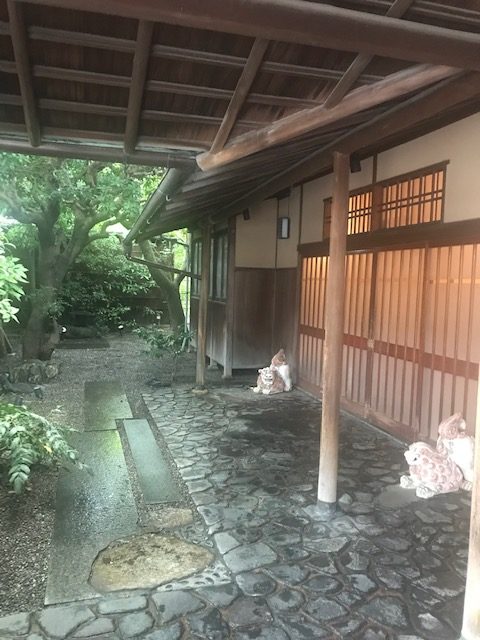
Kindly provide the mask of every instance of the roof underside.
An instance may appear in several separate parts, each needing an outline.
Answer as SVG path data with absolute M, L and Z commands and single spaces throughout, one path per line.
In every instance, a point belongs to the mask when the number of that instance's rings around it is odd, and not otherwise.
M 28 2 L 0 0 L 0 150 L 95 158 L 183 169 L 188 177 L 176 194 L 154 216 L 144 232 L 148 235 L 197 222 L 199 217 L 232 214 L 296 181 L 329 170 L 333 149 L 365 155 L 480 109 L 480 9 L 477 1 L 375 0 L 316 2 L 301 0 L 138 0 L 134 3 L 123 0 L 53 0 Z

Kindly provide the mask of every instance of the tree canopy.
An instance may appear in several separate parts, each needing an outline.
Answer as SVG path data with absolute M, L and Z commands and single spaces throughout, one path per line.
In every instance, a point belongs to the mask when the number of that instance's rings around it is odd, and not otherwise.
M 49 358 L 58 337 L 55 316 L 59 296 L 67 273 L 87 246 L 98 239 L 110 237 L 106 229 L 117 221 L 128 227 L 138 215 L 151 192 L 156 188 L 165 170 L 112 163 L 0 153 L 0 214 L 32 228 L 22 239 L 28 242 L 34 241 L 37 250 L 35 276 L 30 297 L 31 310 L 24 334 L 24 358 Z M 179 282 L 162 274 L 154 279 L 163 291 L 173 315 L 183 318 L 179 295 Z M 150 272 L 157 277 L 158 269 Z

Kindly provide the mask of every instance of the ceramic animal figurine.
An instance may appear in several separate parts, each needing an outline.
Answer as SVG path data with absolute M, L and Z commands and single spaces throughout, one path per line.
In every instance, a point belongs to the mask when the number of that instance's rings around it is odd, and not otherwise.
M 463 489 L 471 490 L 473 481 L 474 463 L 474 449 L 475 445 L 474 438 L 466 434 L 466 422 L 462 417 L 461 413 L 456 413 L 440 423 L 438 430 L 437 451 L 453 460 L 462 472 L 465 481 Z
M 451 458 L 441 453 L 426 443 L 422 442 L 414 442 L 404 454 L 408 464 L 410 475 L 401 475 L 400 484 L 403 488 L 416 488 L 416 495 L 421 498 L 428 498 L 441 493 L 455 492 L 464 487 L 464 478 L 461 470 Z
M 290 391 L 292 388 L 292 383 L 289 365 L 287 364 L 284 349 L 280 349 L 273 357 L 271 361 L 271 368 L 276 370 L 283 380 L 285 385 L 285 391 Z
M 261 393 L 265 395 L 271 395 L 285 391 L 285 384 L 283 379 L 279 373 L 275 369 L 270 366 L 258 370 L 259 374 L 257 381 L 257 385 L 252 389 L 256 393 Z

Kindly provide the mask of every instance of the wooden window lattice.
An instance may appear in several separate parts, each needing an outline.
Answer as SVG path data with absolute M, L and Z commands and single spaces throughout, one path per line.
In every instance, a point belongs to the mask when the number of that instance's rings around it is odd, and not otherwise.
M 370 186 L 351 194 L 349 198 L 348 235 L 366 233 L 376 229 L 388 229 L 442 221 L 443 211 L 446 166 L 427 169 L 405 176 L 377 183 L 374 187 Z M 328 238 L 330 234 L 332 198 L 324 200 L 324 239 Z

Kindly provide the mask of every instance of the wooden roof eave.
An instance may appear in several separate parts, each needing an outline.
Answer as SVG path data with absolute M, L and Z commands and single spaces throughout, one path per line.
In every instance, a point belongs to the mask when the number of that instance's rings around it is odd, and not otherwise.
M 292 164 L 287 168 L 262 181 L 226 205 L 212 218 L 215 222 L 236 214 L 276 193 L 287 184 L 294 184 L 320 174 L 329 172 L 332 166 L 332 150 L 337 149 L 350 153 L 366 147 L 372 148 L 381 144 L 382 140 L 400 136 L 413 127 L 430 121 L 448 110 L 462 105 L 473 99 L 480 99 L 480 74 L 465 74 L 460 77 L 452 79 L 447 79 L 388 109 Z M 161 233 L 178 228 L 215 209 L 211 201 L 205 211 L 196 207 L 194 197 L 173 213 L 168 214 L 166 207 L 157 211 L 150 225 L 141 232 L 141 237 L 152 237 Z M 171 201 L 175 206 L 175 197 Z M 179 198 L 183 197 L 179 191 Z

